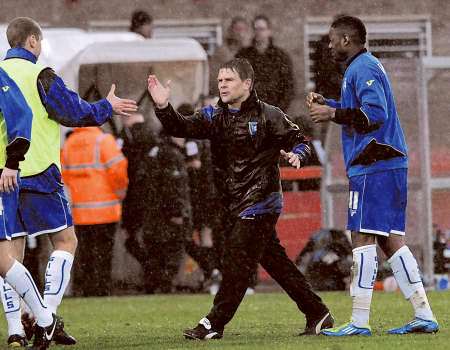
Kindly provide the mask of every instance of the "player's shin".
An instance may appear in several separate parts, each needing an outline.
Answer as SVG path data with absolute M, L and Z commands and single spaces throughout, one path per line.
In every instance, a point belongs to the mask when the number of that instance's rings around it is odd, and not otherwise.
M 373 291 L 374 282 L 376 278 L 378 266 L 377 254 L 376 249 L 376 245 L 368 245 L 353 249 L 353 256 L 352 279 L 350 287 L 350 294 L 352 297 L 352 322 L 355 326 L 363 328 L 368 326 L 369 322 L 370 308 Z
M 411 302 L 415 312 L 415 316 L 427 320 L 433 320 L 434 318 L 433 314 L 428 301 L 420 275 L 417 262 L 410 250 L 407 246 L 403 246 L 393 254 L 391 258 L 388 261 L 390 265 L 397 283 L 405 298 Z
M 45 275 L 45 281 L 44 300 L 46 304 L 53 313 L 56 313 L 57 308 L 61 302 L 66 289 L 69 283 L 74 256 L 69 252 L 61 250 L 56 250 L 51 255 L 48 262 Z

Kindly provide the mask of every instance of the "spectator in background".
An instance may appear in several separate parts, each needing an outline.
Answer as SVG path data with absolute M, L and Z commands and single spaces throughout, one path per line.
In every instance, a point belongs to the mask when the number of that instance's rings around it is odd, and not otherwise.
M 218 266 L 217 258 L 211 240 L 211 231 L 215 213 L 210 210 L 205 210 L 205 202 L 210 208 L 214 206 L 214 188 L 212 176 L 210 147 L 209 140 L 187 139 L 185 145 L 186 166 L 189 178 L 190 200 L 192 212 L 192 231 L 190 235 L 186 237 L 185 248 L 186 253 L 196 262 L 203 271 L 206 282 L 206 284 L 210 284 L 210 278 L 214 269 Z M 181 114 L 186 116 L 194 114 L 194 109 L 192 105 L 188 103 L 182 103 L 177 110 Z M 193 235 L 198 235 L 198 243 L 193 239 Z
M 147 207 L 145 202 L 150 200 L 143 195 L 146 191 L 147 187 L 151 185 L 148 180 L 148 174 L 146 174 L 144 165 L 148 153 L 157 143 L 156 137 L 152 134 L 144 121 L 144 116 L 139 113 L 135 113 L 130 118 L 124 119 L 124 127 L 121 133 L 121 138 L 123 141 L 123 146 L 122 151 L 128 161 L 128 171 L 129 183 L 126 196 L 123 202 L 122 226 L 126 231 L 128 237 L 126 243 L 127 250 L 140 261 L 139 254 L 135 248 L 138 247 L 137 240 L 138 233 L 142 229 L 143 221 Z
M 192 232 L 188 178 L 185 162 L 184 144 L 185 140 L 181 138 L 177 138 L 162 134 L 160 144 L 152 148 L 148 154 L 143 168 L 149 176 L 149 186 L 142 195 L 147 201 L 147 209 L 143 225 L 143 240 L 146 253 L 146 258 L 143 266 L 145 278 L 144 285 L 145 291 L 150 294 L 156 292 L 169 293 L 173 290 L 172 282 L 178 271 L 183 257 L 185 240 Z
M 121 133 L 121 138 L 123 141 L 123 146 L 122 150 L 125 156 L 128 160 L 128 169 L 129 183 L 127 193 L 123 203 L 122 226 L 125 230 L 126 234 L 125 246 L 127 250 L 138 262 L 144 270 L 147 265 L 148 257 L 147 247 L 144 247 L 141 237 L 143 236 L 144 217 L 146 222 L 146 226 L 153 226 L 151 222 L 155 217 L 157 212 L 154 208 L 158 205 L 155 200 L 155 192 L 158 191 L 157 179 L 158 169 L 158 163 L 155 157 L 159 149 L 160 141 L 158 137 L 152 132 L 150 126 L 146 123 L 143 114 L 137 113 L 124 121 L 124 127 Z
M 271 23 L 268 17 L 264 15 L 257 15 L 253 21 L 254 38 L 250 47 L 242 48 L 236 55 L 236 57 L 246 58 L 252 66 L 255 72 L 255 89 L 259 98 L 267 103 L 278 107 L 286 112 L 290 105 L 295 94 L 294 89 L 295 83 L 292 68 L 292 62 L 288 54 L 283 50 L 273 44 Z
M 434 256 L 434 272 L 437 274 L 443 274 L 447 273 L 447 266 L 446 268 L 448 258 L 446 258 L 445 253 L 447 246 L 447 240 L 443 231 L 435 224 L 433 224 L 433 230 L 435 235 L 433 244 Z
M 192 212 L 193 229 L 201 232 L 205 227 L 209 227 L 209 215 L 204 209 L 204 205 L 205 201 L 209 202 L 213 191 L 212 186 L 212 175 L 210 171 L 210 157 L 209 142 L 206 140 L 187 139 L 185 144 L 186 162 L 189 178 L 190 196 L 191 200 Z M 180 105 L 177 111 L 183 115 L 188 116 L 194 114 L 194 109 L 192 105 L 185 103 Z
M 251 37 L 250 25 L 244 17 L 236 16 L 231 19 L 231 23 L 226 31 L 223 45 L 216 50 L 209 60 L 210 76 L 210 93 L 214 95 L 218 95 L 217 80 L 217 72 L 222 64 L 233 59 L 235 56 L 241 49 L 250 45 Z
M 99 296 L 110 295 L 111 271 L 111 264 L 114 238 L 118 224 L 121 218 L 121 202 L 124 198 L 128 183 L 127 170 L 127 161 L 117 145 L 113 136 L 105 133 L 98 127 L 76 128 L 64 145 L 62 154 L 63 178 L 70 191 L 74 223 L 78 241 L 78 259 L 75 264 L 74 273 L 74 288 L 78 295 L 85 296 Z
M 336 62 L 331 55 L 331 50 L 329 47 L 329 39 L 328 35 L 323 35 L 319 40 L 315 42 L 316 48 L 314 53 L 311 58 L 313 63 L 312 68 L 313 77 L 312 78 L 315 87 L 313 90 L 323 96 L 337 100 L 340 100 L 340 87 L 342 82 L 343 74 L 345 70 L 345 64 L 341 62 Z M 324 143 L 330 122 L 326 122 L 316 126 L 316 133 L 320 142 Z
M 153 19 L 151 15 L 147 12 L 143 10 L 137 10 L 133 12 L 131 20 L 130 29 L 131 32 L 134 32 L 142 36 L 146 39 L 150 39 L 152 37 L 153 23 Z

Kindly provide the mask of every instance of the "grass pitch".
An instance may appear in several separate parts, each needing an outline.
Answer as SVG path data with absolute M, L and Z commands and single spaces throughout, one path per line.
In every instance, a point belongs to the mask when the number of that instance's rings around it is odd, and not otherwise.
M 208 295 L 183 295 L 94 298 L 66 298 L 58 313 L 65 318 L 66 329 L 78 339 L 78 345 L 66 349 L 201 349 L 281 349 L 285 350 L 314 349 L 326 350 L 375 349 L 422 349 L 431 350 L 450 349 L 450 292 L 438 292 L 430 293 L 429 298 L 441 328 L 440 332 L 434 335 L 418 335 L 396 336 L 384 334 L 388 328 L 401 325 L 412 317 L 412 308 L 399 293 L 374 293 L 371 324 L 374 335 L 370 337 L 329 338 L 321 336 L 317 337 L 297 337 L 296 334 L 303 328 L 305 323 L 295 304 L 284 293 L 258 294 L 246 297 L 235 317 L 226 329 L 223 340 L 201 341 L 190 341 L 183 338 L 181 333 L 184 328 L 194 326 L 200 318 L 206 314 L 212 304 L 212 297 Z M 324 300 L 331 309 L 338 324 L 348 321 L 350 315 L 351 301 L 347 293 L 342 292 L 320 293 Z M 0 323 L 1 343 L 6 345 L 6 325 L 3 319 Z M 52 345 L 51 349 L 65 349 Z

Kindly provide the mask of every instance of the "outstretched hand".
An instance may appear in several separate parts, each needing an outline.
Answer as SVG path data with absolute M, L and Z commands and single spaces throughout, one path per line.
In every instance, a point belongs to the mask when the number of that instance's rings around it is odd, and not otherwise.
M 115 113 L 120 115 L 129 117 L 132 113 L 136 112 L 138 109 L 136 102 L 137 101 L 127 99 L 123 99 L 115 95 L 115 88 L 116 88 L 115 84 L 112 84 L 111 88 L 106 98 L 112 106 L 113 110 Z
M 280 153 L 283 158 L 288 161 L 291 165 L 292 166 L 298 169 L 300 169 L 301 165 L 301 162 L 299 156 L 295 153 L 291 152 L 287 152 L 283 150 L 280 150 Z
M 148 80 L 148 90 L 157 108 L 162 109 L 167 107 L 168 105 L 171 90 L 170 86 L 171 80 L 167 81 L 165 86 L 162 85 L 155 75 L 149 75 Z

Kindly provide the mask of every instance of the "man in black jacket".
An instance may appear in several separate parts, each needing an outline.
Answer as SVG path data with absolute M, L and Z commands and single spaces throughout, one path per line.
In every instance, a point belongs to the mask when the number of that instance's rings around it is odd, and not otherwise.
M 148 180 L 148 175 L 145 171 L 143 166 L 151 149 L 156 146 L 158 141 L 154 135 L 152 134 L 144 121 L 144 117 L 141 113 L 136 113 L 124 121 L 124 125 L 120 137 L 123 141 L 122 151 L 128 161 L 128 173 L 129 183 L 126 196 L 123 202 L 122 215 L 122 227 L 126 230 L 128 238 L 126 245 L 132 255 L 138 258 L 134 252 L 134 247 L 137 246 L 137 236 L 142 227 L 146 209 L 145 205 L 148 199 L 142 195 L 151 185 Z
M 208 106 L 187 117 L 176 112 L 168 102 L 170 95 L 170 85 L 163 86 L 153 74 L 148 79 L 148 89 L 156 105 L 156 113 L 166 132 L 178 137 L 187 137 L 210 140 L 214 171 L 220 178 L 222 186 L 217 189 L 221 192 L 228 217 L 233 221 L 232 229 L 226 234 L 222 271 L 223 279 L 210 313 L 194 328 L 184 331 L 184 337 L 192 339 L 217 339 L 222 337 L 225 325 L 231 320 L 244 296 L 246 290 L 259 262 L 283 288 L 306 316 L 307 323 L 304 334 L 318 334 L 319 330 L 333 325 L 333 320 L 327 308 L 313 291 L 304 277 L 287 256 L 277 237 L 275 226 L 282 208 L 282 196 L 280 183 L 279 164 L 280 153 L 293 166 L 298 168 L 306 162 L 311 151 L 298 127 L 290 121 L 280 109 L 260 101 L 253 90 L 254 74 L 252 67 L 246 59 L 235 59 L 222 65 L 218 75 L 218 85 L 220 93 L 220 100 L 217 107 Z
M 295 84 L 293 73 L 292 60 L 286 52 L 273 44 L 271 24 L 269 18 L 264 15 L 258 15 L 253 21 L 254 38 L 251 46 L 243 48 L 237 52 L 236 57 L 246 58 L 251 64 L 255 72 L 255 87 L 258 92 L 260 98 L 267 103 L 278 107 L 286 112 L 295 94 L 294 88 Z
M 172 290 L 172 282 L 179 269 L 183 257 L 184 247 L 187 235 L 191 233 L 191 217 L 188 173 L 185 165 L 184 144 L 184 139 L 171 137 L 163 133 L 161 137 L 161 142 L 148 153 L 144 165 L 145 171 L 149 176 L 148 181 L 149 185 L 144 197 L 148 198 L 146 214 L 143 223 L 143 240 L 146 251 L 146 261 L 143 265 L 145 276 L 144 286 L 147 293 L 153 293 L 157 291 L 169 294 Z

